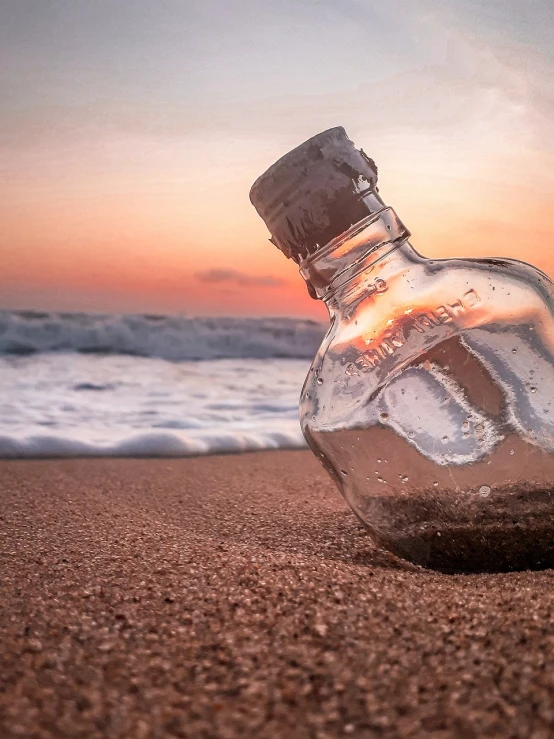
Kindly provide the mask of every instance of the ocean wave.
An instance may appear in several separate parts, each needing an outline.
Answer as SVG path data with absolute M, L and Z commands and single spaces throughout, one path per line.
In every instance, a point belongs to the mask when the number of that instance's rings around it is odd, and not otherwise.
M 306 445 L 299 427 L 297 427 L 273 432 L 238 433 L 224 430 L 207 432 L 193 436 L 175 433 L 142 433 L 116 438 L 111 442 L 95 443 L 90 440 L 82 440 L 61 434 L 40 434 L 25 436 L 0 435 L 0 459 L 42 458 L 117 457 L 184 457 L 210 454 L 233 453 L 261 450 L 302 448 Z
M 316 321 L 285 318 L 188 317 L 140 314 L 118 314 L 100 315 L 81 313 L 49 313 L 34 311 L 0 311 L 0 353 L 24 355 L 45 352 L 69 352 L 131 355 L 160 358 L 174 361 L 228 358 L 288 358 L 311 359 L 319 346 L 326 327 Z

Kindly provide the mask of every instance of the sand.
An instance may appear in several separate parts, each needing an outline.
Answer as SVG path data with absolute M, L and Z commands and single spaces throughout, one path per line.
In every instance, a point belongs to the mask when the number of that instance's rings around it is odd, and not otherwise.
M 554 571 L 452 576 L 416 568 L 376 549 L 310 452 L 293 451 L 175 460 L 89 460 L 2 462 L 0 473 L 0 737 L 133 737 L 261 737 L 513 737 L 547 739 L 554 731 Z

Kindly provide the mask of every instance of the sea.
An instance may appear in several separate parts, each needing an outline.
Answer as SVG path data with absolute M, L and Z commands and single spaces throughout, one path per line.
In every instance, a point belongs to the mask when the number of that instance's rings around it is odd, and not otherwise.
M 284 448 L 301 448 L 305 443 L 299 426 L 298 401 L 304 379 L 327 327 L 315 321 L 284 318 L 191 317 L 141 314 L 129 315 L 19 311 L 0 311 L 0 458 L 82 457 L 87 456 L 166 457 Z

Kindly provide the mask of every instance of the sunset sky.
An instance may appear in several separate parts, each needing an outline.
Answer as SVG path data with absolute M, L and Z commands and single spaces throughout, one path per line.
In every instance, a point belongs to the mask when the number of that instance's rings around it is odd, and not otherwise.
M 284 153 L 319 131 L 338 125 L 379 164 L 380 192 L 412 232 L 414 246 L 427 256 L 509 256 L 531 261 L 554 277 L 554 3 L 550 0 L 131 0 L 1 0 L 0 17 L 0 306 L 14 308 L 207 314 L 324 316 L 323 306 L 309 299 L 296 266 L 269 243 L 267 230 L 248 200 L 248 191 L 255 178 Z

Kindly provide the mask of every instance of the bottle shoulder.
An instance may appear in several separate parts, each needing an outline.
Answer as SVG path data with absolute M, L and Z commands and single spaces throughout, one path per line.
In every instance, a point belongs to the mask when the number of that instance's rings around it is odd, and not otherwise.
M 482 326 L 486 324 L 516 325 L 524 323 L 551 321 L 554 316 L 554 283 L 547 275 L 532 265 L 516 259 L 462 259 L 438 260 L 439 269 L 436 269 L 434 260 L 425 268 L 435 284 L 429 288 L 434 295 L 447 295 L 453 290 L 467 295 L 477 298 L 477 303 L 472 310 L 460 315 L 457 323 L 460 329 L 466 330 L 474 326 Z
M 314 391 L 312 397 L 327 398 L 327 404 L 337 392 L 355 397 L 367 396 L 387 382 L 390 377 L 440 344 L 457 336 L 468 336 L 474 329 L 490 329 L 534 325 L 544 344 L 554 350 L 554 300 L 551 279 L 530 265 L 516 260 L 490 260 L 451 259 L 445 260 L 423 260 L 385 278 L 386 288 L 363 297 L 356 305 L 335 312 L 331 326 L 315 358 L 309 377 Z
M 361 292 L 356 302 L 336 311 L 336 323 L 331 341 L 342 340 L 363 330 L 369 325 L 373 333 L 378 334 L 394 323 L 411 321 L 418 315 L 432 314 L 435 321 L 452 324 L 460 329 L 485 321 L 517 321 L 524 316 L 526 320 L 534 313 L 552 309 L 554 302 L 554 284 L 548 276 L 533 266 L 521 261 L 508 259 L 453 259 L 429 260 L 423 259 L 377 278 L 380 289 L 376 292 L 373 286 L 365 292 Z
M 426 274 L 434 280 L 438 277 L 441 281 L 450 280 L 461 282 L 465 280 L 475 281 L 481 285 L 490 284 L 492 288 L 504 285 L 518 289 L 525 289 L 544 293 L 553 294 L 554 284 L 550 277 L 535 266 L 521 260 L 509 258 L 449 258 L 451 259 L 427 260 L 417 266 Z

